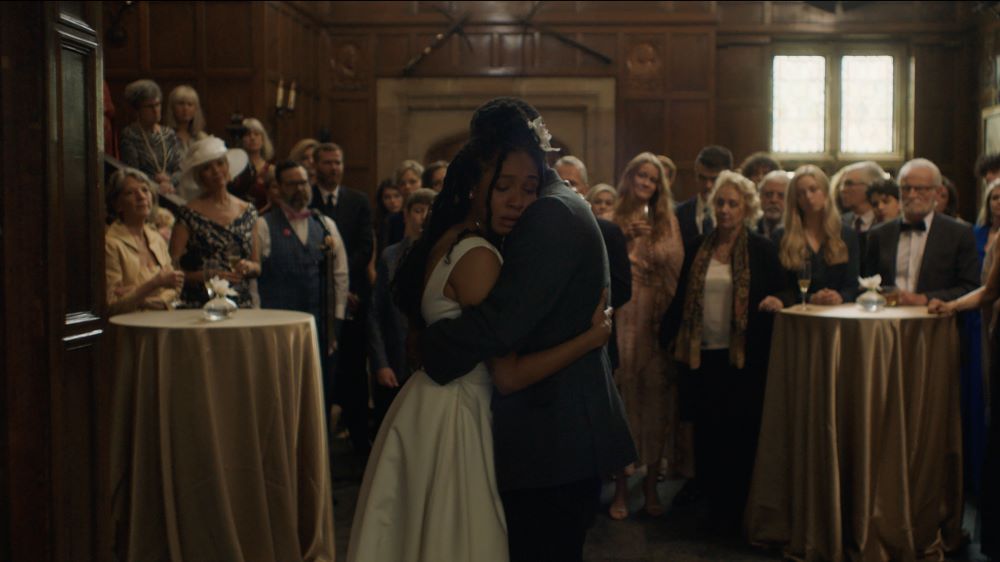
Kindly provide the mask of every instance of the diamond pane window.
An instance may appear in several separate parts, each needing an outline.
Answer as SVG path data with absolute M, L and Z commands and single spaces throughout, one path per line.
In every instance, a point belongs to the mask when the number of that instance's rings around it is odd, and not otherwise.
M 851 153 L 888 153 L 893 151 L 893 101 L 894 89 L 893 56 L 844 56 L 841 60 L 841 98 L 842 102 L 841 119 L 841 151 Z
M 821 56 L 775 56 L 773 62 L 773 114 L 772 151 L 788 153 L 818 153 L 824 151 L 826 98 L 825 93 L 825 81 L 826 59 Z

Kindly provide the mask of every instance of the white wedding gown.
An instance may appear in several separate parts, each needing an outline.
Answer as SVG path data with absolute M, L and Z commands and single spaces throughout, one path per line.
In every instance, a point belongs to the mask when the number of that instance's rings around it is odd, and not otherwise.
M 492 383 L 485 365 L 480 363 L 471 372 L 441 387 L 421 371 L 411 375 L 389 409 L 374 444 L 360 490 L 351 533 L 347 561 L 352 562 L 509 562 L 504 514 L 496 486 L 490 406 Z M 464 238 L 452 249 L 450 260 L 440 260 L 430 275 L 421 302 L 423 316 L 429 324 L 444 318 L 455 318 L 461 314 L 460 304 L 444 296 L 444 288 L 453 268 L 467 251 L 480 246 L 497 250 L 481 237 Z

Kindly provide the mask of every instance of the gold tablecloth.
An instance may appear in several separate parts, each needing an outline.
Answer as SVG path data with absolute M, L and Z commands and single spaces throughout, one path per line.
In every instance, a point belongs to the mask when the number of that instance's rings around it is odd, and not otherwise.
M 944 560 L 944 552 L 961 544 L 962 478 L 958 333 L 954 319 L 928 315 L 924 307 L 899 307 L 868 314 L 852 304 L 834 307 L 787 308 L 776 316 L 760 439 L 746 521 L 752 543 L 783 546 L 787 558 L 797 560 Z
M 272 310 L 240 310 L 230 319 L 212 324 L 201 320 L 201 310 L 125 314 L 111 318 L 115 333 L 111 459 L 115 554 L 119 559 L 134 561 L 305 561 L 334 559 L 333 515 L 319 354 L 313 317 L 303 313 Z

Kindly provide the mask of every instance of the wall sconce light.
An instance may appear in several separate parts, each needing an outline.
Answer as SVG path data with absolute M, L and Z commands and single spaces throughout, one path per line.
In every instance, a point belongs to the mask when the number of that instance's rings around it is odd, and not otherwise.
M 288 89 L 287 98 L 285 93 L 284 80 L 280 78 L 277 89 L 275 110 L 278 117 L 284 116 L 289 113 L 294 112 L 295 108 L 297 92 L 297 81 L 292 81 Z

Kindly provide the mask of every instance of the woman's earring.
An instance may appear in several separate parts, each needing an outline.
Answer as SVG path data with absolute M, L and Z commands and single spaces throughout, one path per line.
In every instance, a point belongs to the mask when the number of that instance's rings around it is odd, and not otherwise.
M 469 200 L 473 200 L 475 199 L 475 195 L 474 192 L 470 192 L 469 196 Z

